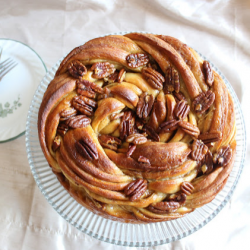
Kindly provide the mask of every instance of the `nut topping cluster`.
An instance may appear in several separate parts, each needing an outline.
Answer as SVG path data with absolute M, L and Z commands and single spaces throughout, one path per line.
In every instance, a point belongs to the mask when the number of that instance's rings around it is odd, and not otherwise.
M 166 69 L 165 77 L 158 71 L 159 67 L 154 63 L 155 67 L 152 67 L 147 54 L 130 54 L 126 58 L 129 67 L 135 68 L 144 66 L 141 71 L 142 76 L 149 84 L 152 88 L 160 91 L 163 88 L 165 94 L 172 95 L 175 99 L 168 97 L 166 105 L 169 108 L 166 120 L 159 124 L 158 130 L 154 129 L 147 123 L 155 103 L 155 96 L 143 91 L 139 98 L 135 111 L 129 110 L 124 110 L 110 115 L 110 121 L 116 120 L 120 121 L 119 130 L 119 138 L 109 135 L 99 135 L 98 140 L 102 147 L 116 151 L 124 142 L 128 142 L 127 157 L 131 157 L 137 146 L 145 143 L 149 140 L 159 142 L 160 138 L 159 134 L 169 133 L 175 131 L 180 128 L 194 139 L 190 156 L 193 160 L 197 161 L 201 170 L 204 174 L 210 173 L 213 168 L 213 164 L 220 166 L 225 165 L 230 159 L 231 151 L 228 149 L 224 149 L 217 153 L 212 162 L 211 157 L 212 155 L 208 148 L 221 139 L 221 132 L 217 131 L 204 133 L 200 134 L 199 128 L 188 121 L 188 116 L 191 109 L 184 94 L 180 90 L 180 85 L 179 74 L 175 68 L 171 66 Z M 73 98 L 72 102 L 72 106 L 68 107 L 61 111 L 60 116 L 60 123 L 57 130 L 58 135 L 64 136 L 69 128 L 74 129 L 88 126 L 91 122 L 90 116 L 92 117 L 97 106 L 96 100 L 107 98 L 110 94 L 108 85 L 104 88 L 89 80 L 81 79 L 87 72 L 87 68 L 79 61 L 73 61 L 68 67 L 69 74 L 78 79 L 76 82 L 76 91 L 78 95 Z M 116 83 L 121 83 L 125 79 L 126 71 L 124 68 L 116 70 L 114 65 L 108 62 L 96 62 L 89 69 L 93 71 L 92 77 L 98 79 L 104 79 L 105 84 Z M 215 96 L 211 89 L 206 92 L 202 92 L 192 101 L 192 110 L 198 114 L 202 114 L 207 111 L 214 102 Z M 82 140 L 75 143 L 78 151 L 89 160 L 97 159 L 98 155 L 96 149 L 93 145 L 89 145 L 87 141 Z M 213 72 L 209 62 L 204 61 L 203 66 L 203 72 L 207 84 L 211 87 L 214 81 Z M 181 186 L 182 192 L 189 196 L 192 190 L 192 184 L 184 182 Z M 150 162 L 146 157 L 140 156 L 137 161 L 144 168 L 150 166 Z M 60 137 L 56 137 L 53 144 L 53 150 L 56 151 L 60 145 Z M 175 204 L 173 200 L 169 203 L 161 203 L 167 206 Z M 160 209 L 158 205 L 152 209 Z M 177 104 L 172 104 L 174 99 Z M 137 184 L 143 182 L 140 179 Z M 166 208 L 164 211 L 171 210 Z
M 147 54 L 129 54 L 126 58 L 129 67 L 134 68 L 144 66 L 141 71 L 143 77 L 149 84 L 153 88 L 159 90 L 163 88 L 165 93 L 171 93 L 176 101 L 176 105 L 171 104 L 172 100 L 168 99 L 170 109 L 167 115 L 167 119 L 160 124 L 157 131 L 147 124 L 149 118 L 155 102 L 155 96 L 144 91 L 140 96 L 136 108 L 136 112 L 129 110 L 111 114 L 110 120 L 120 120 L 120 124 L 119 129 L 120 139 L 109 135 L 103 135 L 99 136 L 99 141 L 102 146 L 116 151 L 124 140 L 130 144 L 126 155 L 130 157 L 138 144 L 146 143 L 148 139 L 155 141 L 160 141 L 159 133 L 168 133 L 176 130 L 180 128 L 186 133 L 199 140 L 195 139 L 193 144 L 191 157 L 200 163 L 207 151 L 207 147 L 205 144 L 209 145 L 221 139 L 221 135 L 216 132 L 200 134 L 199 128 L 186 120 L 190 111 L 190 107 L 185 96 L 180 91 L 180 84 L 179 75 L 176 69 L 171 66 L 166 69 L 165 78 L 158 70 L 158 66 L 152 67 Z M 79 79 L 76 83 L 76 88 L 78 96 L 75 96 L 72 101 L 72 107 L 68 107 L 60 113 L 60 121 L 66 121 L 58 126 L 58 133 L 64 135 L 67 131 L 67 127 L 73 128 L 90 125 L 90 121 L 87 117 L 92 117 L 97 106 L 95 99 L 99 100 L 108 96 L 110 92 L 107 87 L 103 88 L 93 82 L 83 79 Z M 126 70 L 123 68 L 117 71 L 114 65 L 108 62 L 98 62 L 93 64 L 90 68 L 93 72 L 92 77 L 98 79 L 103 79 L 109 83 L 120 83 L 125 79 Z M 206 92 L 203 92 L 194 99 L 192 103 L 192 108 L 196 113 L 201 114 L 205 112 L 213 104 L 215 97 L 214 93 L 210 89 Z M 204 60 L 203 67 L 203 71 L 208 85 L 212 87 L 211 81 L 213 74 L 210 64 Z M 73 61 L 68 69 L 70 74 L 78 69 L 82 72 L 85 66 L 78 61 Z M 84 116 L 76 115 L 78 112 Z M 87 73 L 85 71 L 81 76 Z

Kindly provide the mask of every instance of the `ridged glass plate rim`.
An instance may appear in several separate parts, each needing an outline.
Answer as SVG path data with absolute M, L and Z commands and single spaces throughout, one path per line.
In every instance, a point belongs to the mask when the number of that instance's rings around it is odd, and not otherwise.
M 178 240 L 195 232 L 201 228 L 214 218 L 228 202 L 231 197 L 240 177 L 244 165 L 246 150 L 246 130 L 243 115 L 239 101 L 232 87 L 221 71 L 210 62 L 214 70 L 218 72 L 225 82 L 234 100 L 237 132 L 236 137 L 237 145 L 235 163 L 232 171 L 223 190 L 218 194 L 212 202 L 179 219 L 171 221 L 146 224 L 127 224 L 105 219 L 91 212 L 77 203 L 61 185 L 51 170 L 42 152 L 38 138 L 37 125 L 37 117 L 41 101 L 48 84 L 53 78 L 58 67 L 63 59 L 62 57 L 46 74 L 42 80 L 35 93 L 28 112 L 26 127 L 26 147 L 27 155 L 31 171 L 38 186 L 44 196 L 54 209 L 67 221 L 82 232 L 99 240 L 113 244 L 124 246 L 137 247 L 148 247 L 165 244 L 174 241 Z M 123 35 L 131 32 L 119 32 L 112 35 Z M 205 57 L 198 52 L 203 59 L 207 60 Z M 148 33 L 146 32 L 137 31 L 141 33 Z

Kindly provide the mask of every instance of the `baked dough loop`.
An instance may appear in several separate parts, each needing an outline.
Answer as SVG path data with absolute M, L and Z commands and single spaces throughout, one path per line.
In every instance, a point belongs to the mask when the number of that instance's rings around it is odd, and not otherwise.
M 45 93 L 39 110 L 38 123 L 39 140 L 45 157 L 60 182 L 79 203 L 93 212 L 106 218 L 123 222 L 136 223 L 149 223 L 176 219 L 213 200 L 226 183 L 233 166 L 236 146 L 235 135 L 236 131 L 234 107 L 231 95 L 219 74 L 213 70 L 209 62 L 205 61 L 192 49 L 177 39 L 169 36 L 135 33 L 131 33 L 123 36 L 114 35 L 93 39 L 69 53 L 61 63 L 54 78 L 49 85 Z

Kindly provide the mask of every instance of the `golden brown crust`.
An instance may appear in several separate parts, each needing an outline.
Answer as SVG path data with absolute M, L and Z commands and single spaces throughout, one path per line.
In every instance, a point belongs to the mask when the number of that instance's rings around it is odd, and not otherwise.
M 226 183 L 233 166 L 236 149 L 235 132 L 236 134 L 234 107 L 232 98 L 219 74 L 211 69 L 210 64 L 202 60 L 196 52 L 177 39 L 169 36 L 135 33 L 122 36 L 118 35 L 96 38 L 73 50 L 64 58 L 44 95 L 38 114 L 38 134 L 42 150 L 49 164 L 60 182 L 74 199 L 91 211 L 105 218 L 128 223 L 150 223 L 176 219 L 213 200 Z

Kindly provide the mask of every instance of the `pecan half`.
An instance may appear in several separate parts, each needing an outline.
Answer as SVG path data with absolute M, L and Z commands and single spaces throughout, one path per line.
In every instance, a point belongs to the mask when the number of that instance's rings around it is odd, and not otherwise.
M 167 121 L 163 123 L 159 126 L 159 131 L 162 133 L 166 133 L 176 130 L 178 127 L 178 125 L 180 121 L 175 119 L 171 119 L 173 120 Z
M 60 121 L 63 121 L 69 119 L 71 117 L 75 116 L 77 114 L 77 110 L 75 108 L 71 107 L 67 107 L 67 108 L 61 111 L 60 114 Z
M 91 70 L 93 70 L 94 71 L 92 75 L 92 77 L 98 79 L 105 78 L 114 73 L 115 71 L 115 66 L 112 64 L 108 62 L 97 62 L 92 65 Z
M 190 110 L 190 106 L 185 102 L 187 101 L 182 100 L 178 102 L 174 110 L 174 112 L 175 116 L 181 120 L 185 119 L 187 116 Z
M 63 137 L 65 135 L 69 128 L 68 125 L 67 125 L 64 123 L 60 123 L 57 128 L 57 134 L 58 134 Z
M 120 133 L 120 137 L 122 140 L 126 138 L 128 136 L 134 132 L 135 118 L 133 115 L 131 111 L 125 111 L 123 117 L 122 117 L 119 129 Z
M 173 201 L 161 201 L 163 202 L 159 202 L 154 205 L 150 205 L 148 208 L 148 210 L 154 213 L 159 214 L 171 213 L 176 211 L 180 206 L 179 202 Z
M 135 150 L 136 149 L 136 145 L 132 144 L 129 144 L 128 150 L 126 154 L 126 155 L 128 158 L 131 157 L 131 156 Z
M 153 107 L 154 101 L 154 96 L 152 95 L 148 95 L 145 91 L 140 97 L 137 105 L 137 109 L 136 112 L 139 118 L 146 119 L 149 115 Z
M 150 163 L 149 159 L 143 156 L 139 156 L 138 161 L 139 163 L 146 164 L 150 164 Z
M 164 86 L 164 93 L 167 94 L 169 92 L 173 92 L 174 90 L 177 94 L 179 92 L 180 88 L 180 84 L 178 72 L 171 66 L 167 68 L 165 77 L 166 79 Z
M 200 140 L 194 140 L 193 145 L 192 143 L 192 147 L 191 158 L 196 161 L 201 161 L 205 156 L 208 150 L 208 147 Z
M 135 133 L 130 135 L 126 138 L 126 142 L 136 144 L 134 145 L 138 145 L 143 144 L 147 142 L 147 139 L 143 134 Z
M 228 145 L 229 146 L 224 146 L 221 148 L 220 149 L 215 155 L 214 153 L 213 161 L 215 165 L 216 163 L 216 165 L 221 167 L 222 165 L 222 167 L 227 165 L 230 161 L 232 157 L 232 150 L 230 146 Z
M 71 76 L 73 76 L 75 78 L 79 78 L 83 76 L 87 73 L 87 69 L 82 63 L 77 60 L 70 62 L 68 66 L 68 70 Z
M 187 102 L 187 100 L 183 93 L 179 91 L 177 94 L 177 92 L 173 92 L 173 94 L 175 98 L 176 102 L 181 101 L 183 100 Z
M 118 138 L 108 135 L 102 135 L 98 137 L 98 139 L 101 145 L 105 148 L 111 149 L 112 150 L 117 151 L 118 147 L 118 145 L 121 145 L 121 140 L 118 139 Z
M 215 99 L 215 93 L 210 90 L 203 92 L 196 97 L 193 101 L 192 105 L 195 112 L 199 114 L 203 114 L 206 110 L 208 110 L 213 103 Z
M 149 62 L 149 58 L 147 54 L 143 54 L 137 53 L 135 54 L 129 54 L 126 58 L 127 63 L 129 67 L 135 68 L 145 65 Z
M 202 171 L 203 174 L 208 174 L 212 172 L 213 170 L 213 158 L 212 153 L 208 150 L 206 154 L 202 160 L 198 163 L 198 171 Z
M 198 138 L 203 141 L 204 144 L 209 144 L 219 141 L 222 137 L 222 132 L 218 131 L 213 131 L 215 132 L 206 132 L 202 134 L 200 134 Z
M 142 69 L 142 75 L 145 80 L 149 83 L 152 88 L 160 90 L 163 88 L 163 83 L 165 82 L 165 78 L 158 72 L 152 68 L 148 67 L 146 67 Z
M 85 127 L 89 125 L 91 121 L 91 119 L 84 115 L 78 115 L 73 117 L 72 117 L 68 119 L 65 123 L 70 127 L 74 129 L 76 128 L 80 128 Z
M 84 96 L 75 96 L 73 99 L 72 104 L 74 108 L 83 114 L 90 116 L 92 116 L 94 112 L 94 110 L 97 106 L 97 102 Z
M 56 136 L 54 139 L 52 146 L 52 149 L 55 153 L 56 151 L 60 146 L 61 140 L 59 136 Z
M 159 136 L 153 128 L 148 125 L 145 125 L 143 129 L 143 131 L 145 131 L 152 140 L 158 142 L 160 141 L 160 137 Z
M 192 191 L 193 193 L 194 187 L 190 182 L 184 181 L 181 185 L 181 190 L 184 194 L 189 195 L 191 195 Z
M 199 128 L 196 126 L 188 122 L 184 121 L 180 121 L 178 125 L 179 125 L 184 132 L 192 136 L 197 138 L 199 136 L 200 132 Z
M 203 70 L 205 78 L 205 80 L 207 84 L 207 85 L 211 87 L 213 84 L 214 80 L 214 76 L 212 68 L 209 62 L 208 61 L 204 61 L 203 64 Z
M 140 199 L 140 198 L 145 192 L 147 188 L 147 181 L 142 179 L 137 179 L 129 184 L 124 190 L 125 195 L 128 196 L 130 201 L 136 201 Z
M 87 96 L 85 97 L 91 98 L 95 98 L 95 95 L 96 93 L 103 94 L 104 92 L 103 88 L 102 88 L 93 82 L 91 82 L 87 80 L 80 80 L 76 82 L 77 88 L 77 93 L 80 95 Z
M 76 142 L 75 145 L 77 151 L 85 158 L 90 161 L 99 159 L 98 158 L 98 152 L 96 147 L 94 143 L 85 138 L 81 140 Z
M 123 81 L 125 77 L 126 72 L 124 68 L 122 68 L 119 72 L 117 78 L 117 82 L 119 83 L 123 82 Z

